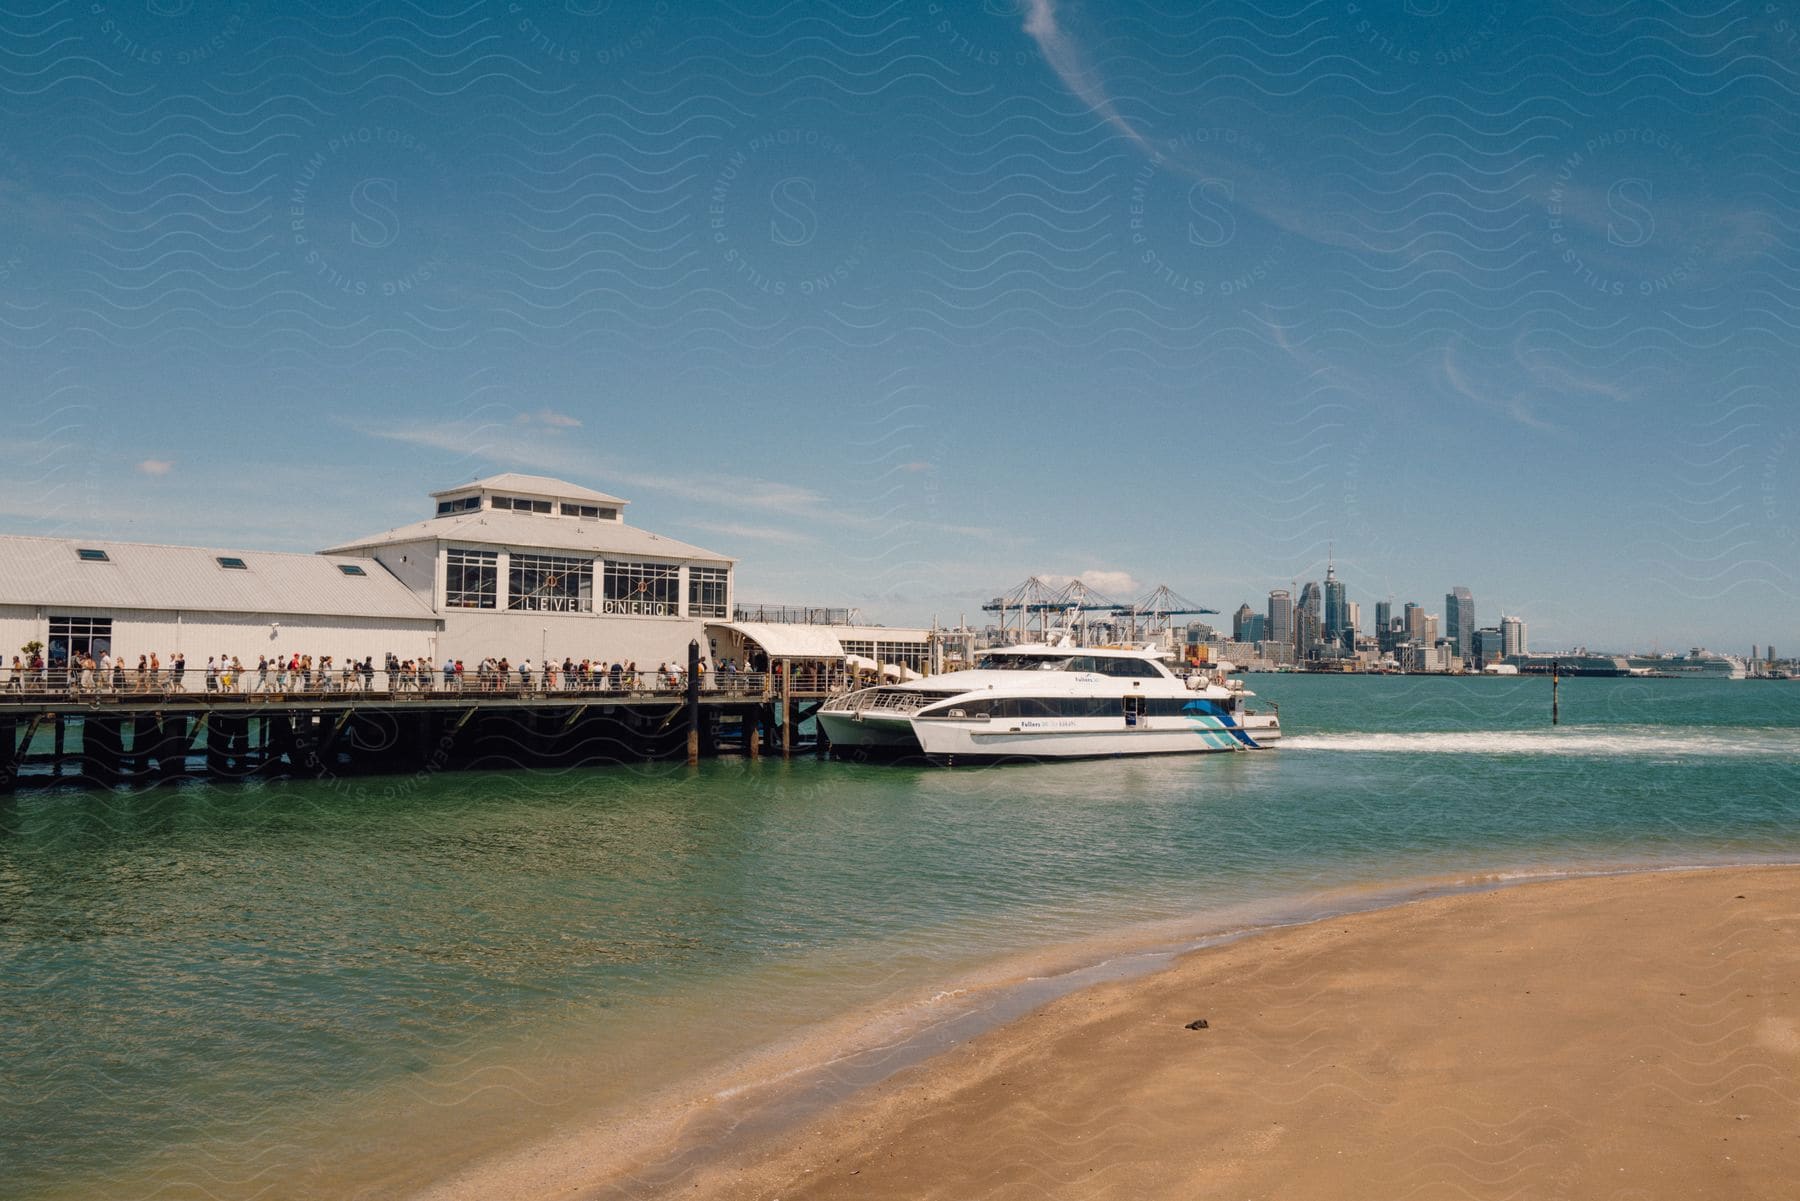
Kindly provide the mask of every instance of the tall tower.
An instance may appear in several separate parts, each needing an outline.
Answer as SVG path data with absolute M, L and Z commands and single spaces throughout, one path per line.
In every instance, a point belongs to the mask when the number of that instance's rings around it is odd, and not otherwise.
M 1422 607 L 1413 602 L 1407 602 L 1404 608 L 1404 623 L 1405 639 L 1416 644 L 1427 645 L 1425 620 L 1427 615 Z
M 1345 585 L 1335 577 L 1334 565 L 1328 558 L 1328 569 L 1323 592 L 1323 633 L 1326 641 L 1335 644 L 1342 644 L 1348 624 L 1347 619 Z
M 1280 644 L 1292 645 L 1294 638 L 1293 616 L 1294 610 L 1291 594 L 1288 590 L 1274 589 L 1269 593 L 1267 605 L 1267 620 L 1266 639 Z
M 1467 661 L 1472 658 L 1474 631 L 1476 627 L 1474 601 L 1472 594 L 1468 588 L 1456 585 L 1445 597 L 1445 639 L 1453 645 L 1455 653 Z
M 1255 614 L 1247 603 L 1242 603 L 1233 616 L 1233 641 L 1241 643 L 1253 641 L 1252 620 Z
M 1503 616 L 1501 623 L 1503 654 L 1507 656 L 1522 655 L 1527 653 L 1527 637 L 1526 624 L 1522 619 L 1512 616 Z
M 1302 652 L 1308 651 L 1321 640 L 1323 635 L 1322 592 L 1319 583 L 1309 581 L 1301 589 L 1295 619 L 1295 642 Z
M 1394 641 L 1392 634 L 1392 598 L 1376 602 L 1375 615 L 1375 634 L 1379 649 L 1383 652 L 1391 651 Z

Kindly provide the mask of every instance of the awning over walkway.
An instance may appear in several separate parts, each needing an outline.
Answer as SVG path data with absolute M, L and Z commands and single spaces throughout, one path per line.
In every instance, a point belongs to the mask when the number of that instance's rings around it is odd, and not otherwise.
M 830 627 L 792 624 L 732 622 L 728 623 L 708 623 L 706 629 L 709 639 L 719 640 L 722 633 L 733 635 L 753 645 L 772 661 L 783 659 L 820 659 L 838 662 L 844 660 L 845 652 L 837 636 Z

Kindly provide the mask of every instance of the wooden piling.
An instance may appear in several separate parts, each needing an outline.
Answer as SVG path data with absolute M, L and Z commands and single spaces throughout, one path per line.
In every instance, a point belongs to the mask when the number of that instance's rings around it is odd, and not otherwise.
M 17 718 L 8 715 L 0 717 L 0 796 L 10 795 L 15 790 L 20 761 L 29 748 L 20 745 L 21 724 Z
M 89 714 L 82 719 L 82 742 L 81 777 L 88 782 L 105 788 L 118 784 L 122 777 L 122 719 Z
M 688 651 L 686 686 L 687 761 L 690 766 L 698 765 L 700 756 L 700 711 L 699 646 L 697 640 L 690 640 Z
M 792 676 L 791 659 L 782 659 L 780 710 L 781 747 L 783 759 L 790 757 L 792 751 L 793 707 L 791 702 Z

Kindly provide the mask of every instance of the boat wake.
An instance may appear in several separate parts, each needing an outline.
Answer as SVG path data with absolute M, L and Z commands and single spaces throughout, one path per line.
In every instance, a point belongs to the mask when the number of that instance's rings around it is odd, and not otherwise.
M 1366 732 L 1287 734 L 1280 746 L 1285 751 L 1326 751 L 1350 753 L 1549 755 L 1597 758 L 1740 757 L 1800 758 L 1800 729 L 1660 727 L 1566 728 L 1559 729 L 1414 732 Z

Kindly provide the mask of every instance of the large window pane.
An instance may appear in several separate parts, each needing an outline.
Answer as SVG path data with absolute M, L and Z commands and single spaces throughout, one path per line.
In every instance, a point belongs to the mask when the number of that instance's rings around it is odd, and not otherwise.
M 604 566 L 602 611 L 609 614 L 679 616 L 679 568 L 675 564 L 606 560 Z
M 514 553 L 510 556 L 508 610 L 566 612 L 591 612 L 593 608 L 593 561 L 568 557 Z
M 692 617 L 710 617 L 723 618 L 727 616 L 727 569 L 692 567 L 689 571 L 688 615 Z
M 497 552 L 451 548 L 446 555 L 446 607 L 484 609 L 497 609 L 498 581 Z

